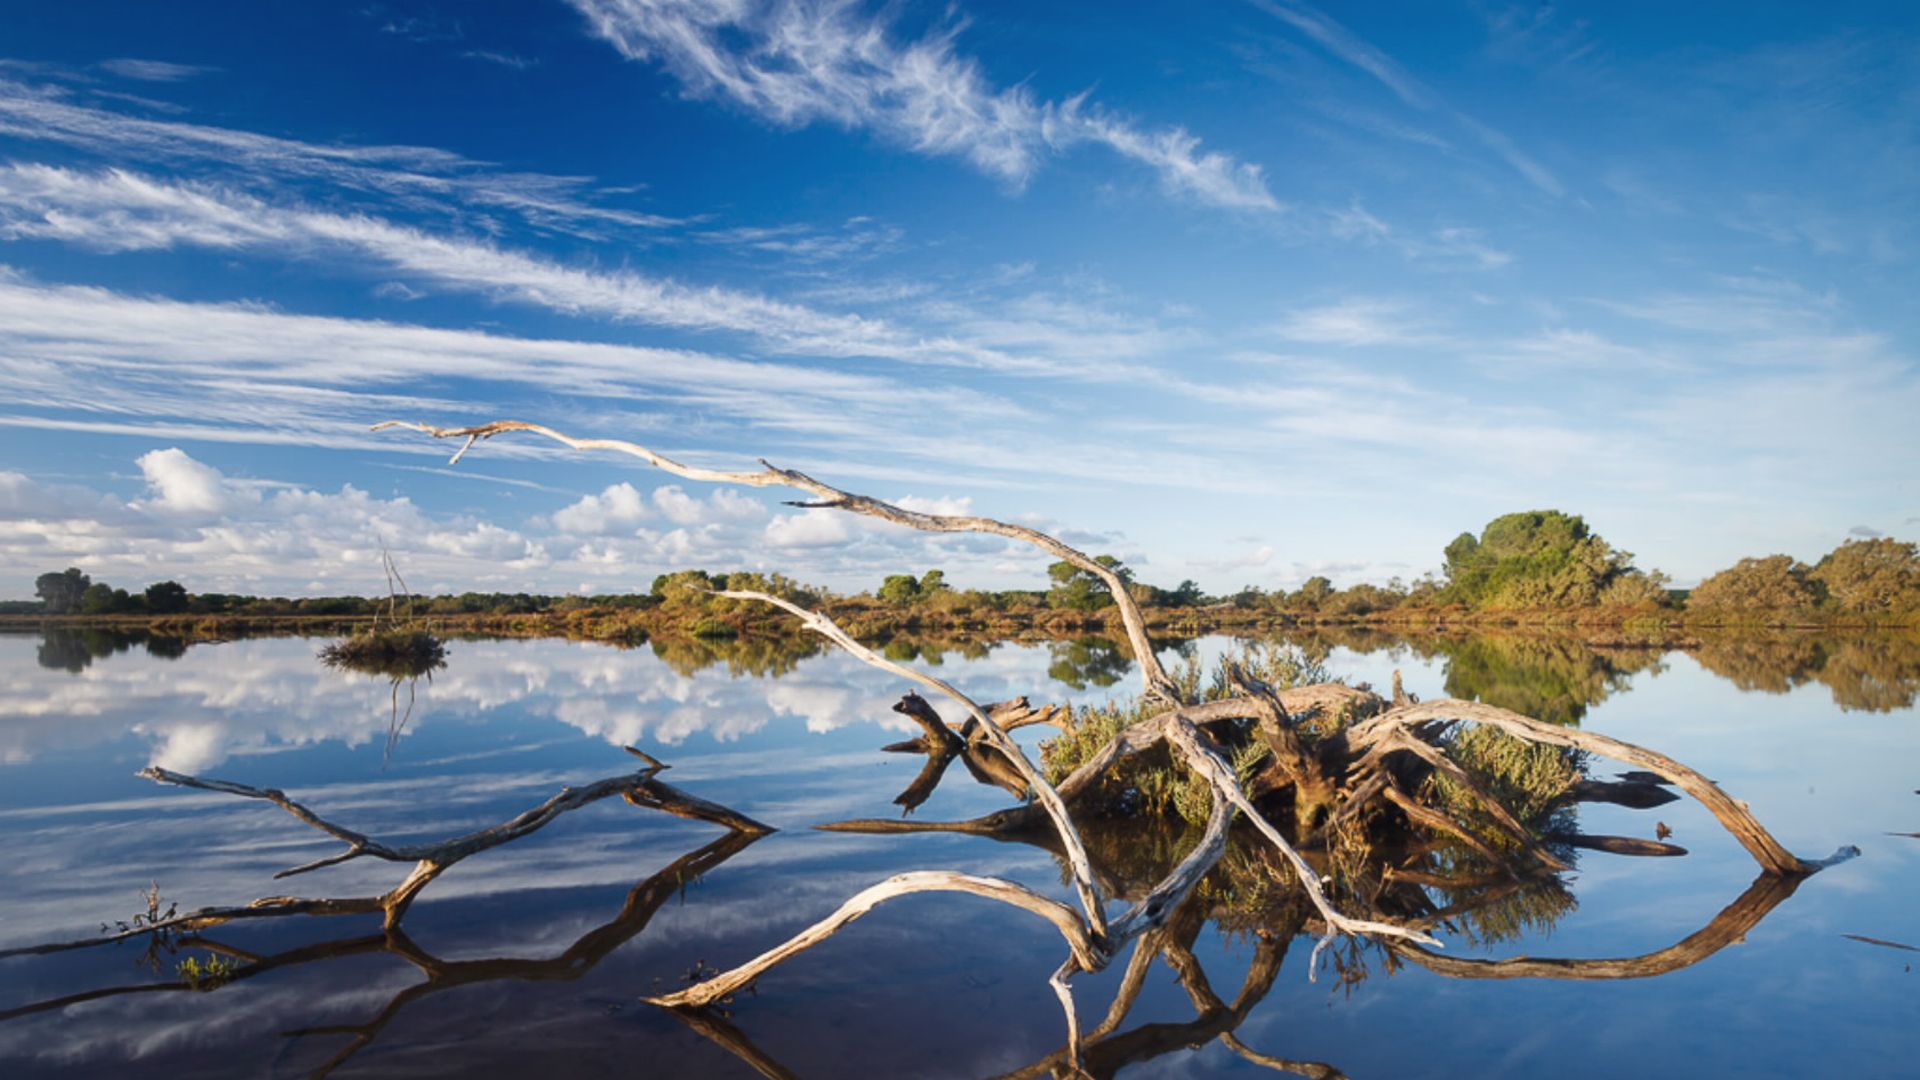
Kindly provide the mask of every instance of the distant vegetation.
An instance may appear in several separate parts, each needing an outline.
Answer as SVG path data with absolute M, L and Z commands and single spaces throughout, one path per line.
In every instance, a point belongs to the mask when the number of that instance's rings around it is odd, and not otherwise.
M 1920 620 L 1920 551 L 1914 543 L 1882 538 L 1847 541 L 1810 566 L 1783 554 L 1743 559 L 1688 591 L 1672 590 L 1665 574 L 1636 567 L 1633 555 L 1612 546 L 1576 515 L 1542 510 L 1504 515 L 1446 545 L 1442 575 L 1337 588 L 1324 576 L 1311 577 L 1295 590 L 1246 587 L 1225 595 L 1207 595 L 1190 579 L 1171 589 L 1140 582 L 1112 556 L 1102 556 L 1155 625 L 1173 631 L 1279 623 L 1371 622 L 1404 625 L 1501 622 L 1648 623 L 1671 625 L 1908 625 Z M 687 569 L 656 576 L 647 592 L 590 596 L 474 592 L 414 599 L 417 615 L 532 631 L 542 621 L 587 636 L 640 640 L 659 633 L 721 638 L 784 626 L 783 617 L 760 605 L 713 596 L 722 589 L 765 592 L 827 611 L 854 633 L 877 637 L 918 628 L 1073 635 L 1102 626 L 1114 602 L 1101 580 L 1062 561 L 1050 566 L 1045 590 L 980 590 L 954 587 L 940 569 L 884 575 L 871 592 L 845 595 L 775 574 Z M 21 615 L 144 616 L 169 622 L 211 616 L 256 619 L 373 617 L 390 599 L 349 596 L 291 598 L 191 592 L 173 580 L 157 582 L 136 593 L 95 581 L 78 567 L 39 576 L 36 602 L 12 602 L 0 612 Z

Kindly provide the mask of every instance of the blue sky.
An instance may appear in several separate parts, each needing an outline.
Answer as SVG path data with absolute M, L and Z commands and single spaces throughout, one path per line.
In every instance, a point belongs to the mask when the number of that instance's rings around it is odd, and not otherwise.
M 769 568 L 849 589 L 937 565 L 963 586 L 1038 586 L 1045 560 L 991 540 L 925 538 L 526 441 L 488 443 L 448 470 L 445 447 L 367 426 L 387 417 L 457 424 L 508 416 L 638 442 L 703 465 L 774 461 L 886 499 L 1032 522 L 1128 560 L 1145 580 L 1229 588 L 1418 577 L 1453 536 L 1512 509 L 1563 508 L 1684 584 L 1751 554 L 1814 558 L 1850 536 L 1920 533 L 1914 257 L 1920 242 L 1920 22 L 1909 5 L 1207 4 L 856 4 L 575 0 L 570 3 L 30 5 L 8 13 L 0 39 L 0 595 L 28 596 L 37 573 L 74 564 L 118 585 L 175 577 L 196 591 L 379 592 L 382 542 L 424 589 L 629 590 L 680 566 Z

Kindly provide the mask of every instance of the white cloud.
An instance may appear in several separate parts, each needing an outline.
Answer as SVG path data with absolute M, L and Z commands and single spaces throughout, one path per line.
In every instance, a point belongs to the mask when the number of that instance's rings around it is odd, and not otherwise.
M 156 497 L 148 506 L 160 513 L 186 515 L 216 515 L 226 508 L 230 501 L 224 476 L 217 470 L 195 460 L 176 447 L 148 452 L 136 461 Z
M 652 492 L 652 502 L 669 521 L 682 526 L 752 522 L 768 516 L 766 508 L 752 499 L 726 488 L 716 488 L 704 500 L 688 494 L 678 485 L 665 485 Z
M 1399 302 L 1354 297 L 1332 305 L 1298 310 L 1287 316 L 1275 329 L 1285 339 L 1321 344 L 1352 346 L 1413 345 L 1432 344 L 1444 339 Z
M 852 538 L 845 513 L 821 509 L 810 509 L 798 514 L 778 515 L 768 522 L 764 534 L 766 544 L 778 549 L 811 548 L 840 545 Z
M 1405 105 L 1420 111 L 1446 115 L 1540 191 L 1557 198 L 1566 191 L 1556 176 L 1499 130 L 1450 106 L 1436 93 L 1383 52 L 1320 11 L 1295 0 L 1250 0 L 1256 7 L 1294 27 L 1344 61 L 1366 73 L 1393 92 Z
M 156 82 L 173 82 L 182 81 L 215 70 L 206 67 L 147 59 L 121 58 L 102 61 L 99 67 L 113 74 L 133 80 Z
M 629 530 L 645 519 L 647 514 L 643 497 L 629 482 L 607 486 L 600 495 L 589 495 L 555 513 L 552 519 L 555 527 L 566 533 L 591 535 L 620 530 Z
M 630 59 L 659 61 L 696 96 L 719 97 L 783 125 L 800 126 L 820 121 L 869 130 L 921 154 L 964 157 L 976 167 L 1018 185 L 1029 180 L 1044 154 L 1083 143 L 1096 143 L 1152 168 L 1169 191 L 1214 206 L 1269 211 L 1278 209 L 1259 168 L 1216 152 L 1199 153 L 1197 139 L 1179 127 L 1146 130 L 1086 103 L 1085 95 L 1060 102 L 1040 102 L 1024 87 L 994 89 L 977 62 L 954 51 L 957 31 L 941 32 L 905 45 L 891 41 L 885 23 L 865 21 L 852 5 L 784 1 L 710 4 L 681 0 L 573 0 L 594 31 Z
M 680 219 L 597 203 L 587 178 L 504 172 L 437 148 L 397 145 L 364 146 L 311 143 L 231 129 L 176 121 L 156 121 L 70 103 L 57 91 L 0 77 L 0 135 L 52 142 L 105 155 L 116 161 L 209 165 L 235 170 L 249 179 L 319 180 L 368 194 L 391 197 L 415 208 L 449 210 L 468 204 L 511 212 L 537 226 L 587 234 L 607 226 L 653 231 L 681 224 Z

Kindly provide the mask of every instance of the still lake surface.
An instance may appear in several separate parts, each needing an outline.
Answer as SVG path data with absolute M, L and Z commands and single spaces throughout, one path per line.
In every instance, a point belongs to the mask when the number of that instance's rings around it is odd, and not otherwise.
M 272 874 L 339 848 L 270 804 L 136 779 L 147 764 L 286 791 L 332 820 L 388 841 L 432 841 L 503 821 L 569 786 L 632 771 L 631 744 L 672 764 L 662 779 L 780 828 L 757 842 L 714 845 L 722 830 L 607 799 L 458 865 L 420 895 L 397 948 L 371 916 L 273 918 L 205 930 L 245 976 L 209 991 L 178 990 L 178 963 L 216 954 L 191 940 L 145 967 L 140 942 L 0 961 L 0 1076 L 601 1075 L 989 1076 L 1022 1070 L 1059 1049 L 1063 1019 L 1045 980 L 1065 953 L 1052 930 L 1028 914 L 967 896 L 927 894 L 887 903 L 824 945 L 768 974 L 706 1033 L 638 999 L 760 953 L 893 872 L 934 867 L 1001 876 L 1068 900 L 1059 863 L 1039 846 L 951 834 L 869 836 L 810 829 L 846 817 L 889 817 L 923 759 L 878 749 L 917 731 L 890 709 L 903 685 L 836 652 L 742 644 L 627 649 L 557 640 L 454 641 L 446 668 L 411 687 L 322 667 L 315 639 L 265 638 L 197 645 L 60 634 L 0 636 L 0 949 L 84 937 L 142 910 L 150 882 L 182 910 L 276 895 L 366 896 L 392 888 L 405 868 L 365 859 L 277 883 Z M 1170 966 L 1155 963 L 1103 1062 L 1128 1076 L 1271 1075 L 1259 1056 L 1360 1076 L 1920 1076 L 1920 950 L 1920 887 L 1920 824 L 1920 650 L 1901 640 L 1729 639 L 1690 652 L 1588 647 L 1540 638 L 1403 639 L 1355 635 L 1307 642 L 1338 676 L 1385 687 L 1397 668 L 1421 697 L 1472 696 L 1659 749 L 1713 777 L 1800 856 L 1817 859 L 1851 843 L 1863 854 L 1806 880 L 1736 943 L 1660 977 L 1607 981 L 1454 979 L 1361 950 L 1364 978 L 1332 949 L 1309 980 L 1313 939 L 1265 940 L 1245 926 L 1201 926 L 1191 949 L 1216 994 L 1231 1003 L 1256 960 L 1286 949 L 1277 975 L 1224 1040 L 1192 1027 L 1196 1006 Z M 1581 831 L 1652 838 L 1657 818 L 1691 854 L 1659 860 L 1579 851 L 1569 907 L 1508 937 L 1442 931 L 1449 957 L 1630 957 L 1663 949 L 1704 928 L 1755 881 L 1755 863 L 1689 799 L 1650 811 L 1583 805 Z M 1124 656 L 1097 642 L 955 647 L 918 656 L 977 699 L 1094 702 L 1132 690 Z M 962 819 L 1008 805 L 1009 796 L 956 770 L 914 814 L 924 820 Z M 1084 1025 L 1098 1024 L 1121 982 L 1123 963 L 1073 983 Z M 1181 647 L 1209 659 L 1233 643 L 1204 638 Z M 121 991 L 54 1008 L 35 1004 L 109 989 Z M 1104 844 L 1124 862 L 1127 837 Z

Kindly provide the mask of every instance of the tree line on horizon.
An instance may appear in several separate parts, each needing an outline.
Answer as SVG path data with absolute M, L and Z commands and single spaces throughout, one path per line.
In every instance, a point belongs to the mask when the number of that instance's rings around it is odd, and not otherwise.
M 1811 565 L 1785 555 L 1745 558 L 1689 590 L 1674 590 L 1663 573 L 1638 569 L 1632 554 L 1609 544 L 1579 516 L 1545 509 L 1508 514 L 1491 520 L 1478 534 L 1463 532 L 1445 547 L 1441 575 L 1336 588 L 1326 576 L 1311 577 L 1295 590 L 1266 590 L 1250 585 L 1224 595 L 1208 595 L 1191 579 L 1170 589 L 1140 582 L 1110 554 L 1098 559 L 1117 572 L 1142 608 L 1228 608 L 1312 619 L 1362 619 L 1404 612 L 1501 612 L 1610 611 L 1706 615 L 1731 622 L 1826 617 L 1899 618 L 1920 612 L 1920 545 L 1886 538 L 1848 540 Z M 589 596 L 483 592 L 415 598 L 415 611 L 421 615 L 519 614 L 661 607 L 726 613 L 740 604 L 710 595 L 722 589 L 768 592 L 806 606 L 867 603 L 888 609 L 991 613 L 1043 609 L 1095 614 L 1114 602 L 1103 581 L 1069 563 L 1059 561 L 1048 568 L 1048 588 L 1033 590 L 957 589 L 941 570 L 887 575 L 872 592 L 846 596 L 776 574 L 689 569 L 658 575 L 648 592 Z M 39 575 L 36 601 L 5 603 L 0 612 L 65 615 L 146 615 L 355 616 L 372 614 L 389 599 L 348 596 L 292 598 L 192 592 L 173 580 L 157 582 L 136 593 L 93 580 L 78 567 Z

